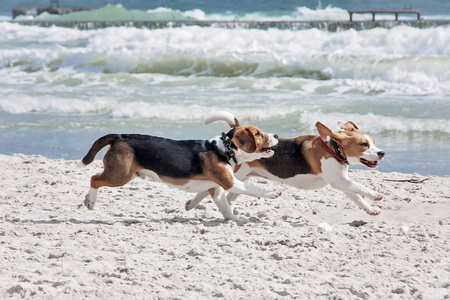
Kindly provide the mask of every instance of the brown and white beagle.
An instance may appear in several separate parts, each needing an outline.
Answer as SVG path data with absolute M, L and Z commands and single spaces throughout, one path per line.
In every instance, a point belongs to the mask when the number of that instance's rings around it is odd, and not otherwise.
M 260 176 L 275 181 L 283 183 L 302 189 L 316 189 L 321 188 L 329 184 L 334 188 L 343 192 L 362 209 L 371 215 L 378 215 L 380 210 L 369 205 L 363 198 L 377 201 L 382 199 L 383 195 L 369 189 L 358 183 L 351 181 L 348 177 L 348 164 L 362 164 L 369 168 L 376 168 L 380 160 L 385 156 L 385 152 L 375 146 L 373 139 L 359 130 L 354 122 L 339 123 L 342 130 L 338 132 L 332 132 L 328 127 L 317 121 L 316 126 L 320 136 L 308 135 L 300 136 L 292 139 L 280 138 L 278 145 L 274 148 L 275 153 L 272 157 L 255 161 L 243 163 L 235 169 L 235 177 L 245 181 L 250 176 Z M 208 193 L 199 193 L 191 200 L 186 203 L 186 210 L 190 210 L 198 204 Z M 233 118 L 224 118 L 223 115 L 210 116 L 210 122 L 222 120 L 232 127 L 238 124 L 233 122 Z M 230 193 L 227 197 L 230 204 L 237 198 L 236 194 Z
M 225 219 L 236 219 L 232 213 L 226 197 L 225 191 L 238 194 L 244 194 L 257 197 L 276 198 L 280 193 L 265 191 L 236 179 L 233 172 L 235 165 L 263 158 L 271 157 L 274 153 L 270 148 L 278 144 L 277 135 L 264 133 L 255 126 L 240 126 L 236 119 L 235 125 L 228 133 L 206 140 L 174 140 L 147 135 L 129 134 L 110 134 L 102 137 L 95 141 L 87 154 L 83 159 L 80 166 L 87 165 L 91 163 L 102 148 L 110 144 L 110 147 L 103 158 L 104 169 L 102 173 L 91 177 L 90 189 L 85 199 L 84 203 L 87 208 L 93 209 L 96 201 L 98 189 L 103 186 L 114 187 L 121 186 L 132 180 L 135 176 L 148 177 L 156 181 L 163 182 L 189 192 L 208 191 L 214 200 Z

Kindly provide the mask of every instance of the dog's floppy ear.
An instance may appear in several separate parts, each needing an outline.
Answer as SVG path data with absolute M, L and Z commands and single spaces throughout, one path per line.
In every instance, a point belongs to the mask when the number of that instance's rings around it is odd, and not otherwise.
M 338 124 L 342 130 L 350 131 L 359 130 L 358 126 L 353 122 L 352 121 L 348 121 L 347 123 L 338 122 Z
M 315 125 L 320 135 L 323 137 L 331 136 L 333 133 L 329 128 L 320 122 L 317 122 Z
M 328 136 L 333 139 L 340 144 L 345 145 L 348 143 L 348 137 L 343 133 L 334 133 L 327 127 L 321 123 L 317 121 L 316 126 L 317 128 L 319 133 L 322 137 L 326 137 Z
M 241 128 L 242 129 L 236 129 L 236 130 L 231 140 L 232 143 L 240 149 L 241 149 L 248 153 L 253 153 L 255 152 L 257 148 L 255 139 L 253 135 L 249 129 L 245 129 Z

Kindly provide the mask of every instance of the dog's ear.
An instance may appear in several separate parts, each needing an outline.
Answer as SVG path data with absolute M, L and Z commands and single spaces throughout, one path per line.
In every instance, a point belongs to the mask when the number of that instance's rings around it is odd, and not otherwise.
M 320 135 L 323 137 L 331 136 L 334 133 L 328 127 L 324 125 L 320 122 L 317 122 L 315 125 Z
M 330 130 L 332 129 L 330 129 L 321 123 L 317 121 L 316 126 L 317 128 L 319 133 L 322 137 L 326 137 L 328 136 L 333 139 L 337 142 L 342 145 L 346 145 L 348 142 L 348 136 L 343 133 L 335 133 Z
M 338 122 L 338 124 L 342 130 L 350 131 L 359 130 L 358 126 L 353 122 L 352 121 L 348 121 L 347 123 Z
M 241 128 L 236 130 L 231 140 L 232 143 L 240 149 L 241 149 L 248 153 L 253 153 L 256 151 L 257 147 L 256 143 L 255 138 L 251 131 L 248 129 Z

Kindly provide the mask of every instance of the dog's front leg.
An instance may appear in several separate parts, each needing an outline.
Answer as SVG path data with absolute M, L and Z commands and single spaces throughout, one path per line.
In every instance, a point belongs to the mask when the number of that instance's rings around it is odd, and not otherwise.
M 355 193 L 356 193 L 362 196 L 373 200 L 378 201 L 383 199 L 383 194 L 377 192 L 369 189 L 370 188 L 367 188 L 361 184 L 354 182 L 352 183 Z
M 214 202 L 217 206 L 219 210 L 222 214 L 226 221 L 227 220 L 233 220 L 237 221 L 237 219 L 233 214 L 226 198 L 226 194 L 224 189 L 222 187 L 219 187 L 215 188 L 211 196 L 212 196 Z
M 238 197 L 240 195 L 236 193 L 231 193 L 230 191 L 227 195 L 227 200 L 229 204 L 232 211 L 233 211 L 234 203 Z
M 227 200 L 230 206 L 232 212 L 234 212 L 234 203 L 237 199 L 239 195 L 240 194 L 236 193 L 229 192 L 227 195 Z M 240 180 L 246 184 L 250 176 L 244 176 L 238 172 L 234 174 L 235 176 L 235 178 L 239 178 Z M 248 172 L 249 171 L 244 172 L 247 174 Z M 245 168 L 240 168 L 243 169 Z
M 372 215 L 378 215 L 382 212 L 379 209 L 375 208 L 370 205 L 359 195 L 355 193 L 348 192 L 344 192 L 347 196 L 357 204 L 359 208 L 363 209 L 365 211 L 369 214 Z
M 193 199 L 186 202 L 185 207 L 186 211 L 188 211 L 192 209 L 198 205 L 201 201 L 209 195 L 209 193 L 208 191 L 205 191 L 197 193 Z
M 328 176 L 327 178 L 323 178 L 334 188 L 346 192 L 355 193 L 367 198 L 378 201 L 382 199 L 384 195 L 371 190 L 360 184 L 349 180 L 347 176 L 343 176 L 335 177 Z
M 367 203 L 361 196 L 366 196 L 369 198 L 374 199 L 366 191 L 373 192 L 359 184 L 355 183 L 349 180 L 345 173 L 340 176 L 333 176 L 323 177 L 332 187 L 343 192 L 352 200 L 358 205 L 358 207 L 362 209 L 371 215 L 376 215 L 380 214 L 380 210 L 374 208 Z

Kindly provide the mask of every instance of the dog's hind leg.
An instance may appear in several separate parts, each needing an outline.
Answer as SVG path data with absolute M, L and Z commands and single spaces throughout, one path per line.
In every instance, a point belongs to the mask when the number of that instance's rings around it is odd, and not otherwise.
M 112 177 L 107 175 L 112 173 L 105 170 L 102 174 L 98 174 L 91 177 L 91 182 L 90 189 L 84 200 L 84 205 L 91 211 L 94 207 L 96 202 L 98 189 L 104 186 L 113 187 L 117 187 L 122 186 L 132 180 L 135 176 L 133 172 L 122 173 L 123 176 L 118 176 L 115 173 Z
M 228 190 L 228 192 L 247 195 L 252 196 L 259 198 L 263 198 L 274 199 L 281 195 L 281 192 L 263 190 L 257 187 L 238 180 L 235 177 L 234 181 L 234 185 Z
M 93 180 L 94 180 L 102 175 L 99 173 L 91 177 L 91 185 L 89 191 L 85 197 L 85 199 L 83 203 L 89 210 L 92 210 L 94 207 L 96 202 L 98 190 L 98 187 L 94 188 L 92 184 Z
M 88 193 L 85 198 L 84 202 L 82 203 L 90 210 L 92 210 L 94 207 L 97 197 L 97 195 L 98 189 L 93 188 L 91 187 Z

